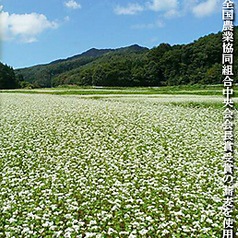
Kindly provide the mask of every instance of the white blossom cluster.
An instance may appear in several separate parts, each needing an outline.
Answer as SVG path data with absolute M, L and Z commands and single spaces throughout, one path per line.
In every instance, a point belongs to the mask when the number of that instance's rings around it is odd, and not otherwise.
M 70 96 L 37 95 L 29 94 L 1 94 L 0 103 L 1 116 L 0 123 L 0 237 L 20 238 L 25 237 L 93 237 L 99 238 L 108 237 L 118 238 L 125 237 L 219 237 L 222 226 L 222 188 L 223 164 L 221 160 L 223 149 L 222 110 L 211 107 L 187 107 L 162 103 L 160 98 L 145 97 L 141 100 L 124 98 L 105 98 L 93 99 Z

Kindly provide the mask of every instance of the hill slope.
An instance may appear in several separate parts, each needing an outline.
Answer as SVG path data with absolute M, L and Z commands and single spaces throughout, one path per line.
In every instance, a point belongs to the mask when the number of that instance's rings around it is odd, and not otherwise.
M 221 75 L 222 35 L 220 31 L 216 34 L 212 34 L 200 38 L 192 43 L 188 44 L 170 46 L 164 43 L 152 49 L 145 48 L 137 45 L 116 49 L 97 49 L 93 48 L 81 54 L 71 57 L 54 61 L 48 64 L 15 70 L 17 76 L 20 81 L 24 80 L 39 86 L 40 87 L 48 87 L 66 84 L 109 86 L 154 86 L 169 85 L 192 84 L 198 83 L 205 84 L 214 84 L 222 82 Z M 237 75 L 238 69 L 238 51 L 235 51 L 234 60 L 235 58 L 235 75 Z M 236 38 L 238 38 L 237 26 L 236 28 Z M 234 47 L 238 48 L 237 40 Z
M 72 72 L 76 69 L 78 70 L 83 69 L 85 65 L 89 65 L 91 63 L 100 59 L 105 55 L 107 55 L 106 58 L 115 55 L 141 54 L 149 50 L 148 48 L 137 46 L 139 45 L 132 45 L 132 46 L 115 49 L 97 49 L 93 48 L 81 54 L 76 55 L 65 59 L 60 59 L 52 62 L 48 64 L 41 65 L 37 65 L 32 67 L 24 68 L 15 70 L 16 75 L 20 81 L 26 81 L 37 85 L 41 87 L 50 87 L 52 84 L 52 79 L 56 79 L 60 75 L 64 75 L 62 74 Z

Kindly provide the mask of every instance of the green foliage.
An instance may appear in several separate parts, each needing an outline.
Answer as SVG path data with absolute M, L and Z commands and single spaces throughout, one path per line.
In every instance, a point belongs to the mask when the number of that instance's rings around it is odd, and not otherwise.
M 12 89 L 16 88 L 18 83 L 16 78 L 15 75 L 13 68 L 9 67 L 10 66 L 5 65 L 0 62 L 0 89 Z
M 20 88 L 32 89 L 37 87 L 36 86 L 36 85 L 33 84 L 26 81 L 21 81 L 20 84 Z
M 182 85 L 205 84 L 217 84 L 222 82 L 221 71 L 221 58 L 222 52 L 221 41 L 221 31 L 216 34 L 212 34 L 202 37 L 190 44 L 178 45 L 170 46 L 169 44 L 163 43 L 158 46 L 151 49 L 144 48 L 137 45 L 114 50 L 110 49 L 100 50 L 92 49 L 82 54 L 63 60 L 58 60 L 46 65 L 41 65 L 23 69 L 17 70 L 16 73 L 21 79 L 31 83 L 35 83 L 41 87 L 56 87 L 60 85 L 65 85 L 76 84 L 80 86 L 94 85 L 97 86 L 119 86 L 123 87 L 140 86 L 163 86 Z M 234 63 L 235 76 L 238 70 L 238 53 L 234 52 L 235 65 Z M 238 47 L 236 41 L 234 48 Z M 237 82 L 237 77 L 234 81 Z

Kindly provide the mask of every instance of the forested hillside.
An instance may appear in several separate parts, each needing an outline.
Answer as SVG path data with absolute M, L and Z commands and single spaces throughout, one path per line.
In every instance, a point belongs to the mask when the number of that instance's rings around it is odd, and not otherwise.
M 19 81 L 26 81 L 33 84 L 36 87 L 53 87 L 66 84 L 88 85 L 107 86 L 156 86 L 171 85 L 194 84 L 216 84 L 222 82 L 221 74 L 222 38 L 221 32 L 202 37 L 190 44 L 176 45 L 171 45 L 164 43 L 156 47 L 149 49 L 135 45 L 128 47 L 116 49 L 106 49 L 102 50 L 92 49 L 82 54 L 71 57 L 67 59 L 58 60 L 46 65 L 42 65 L 16 70 L 16 74 Z M 235 75 L 238 75 L 238 54 L 236 50 L 234 55 L 235 63 Z M 238 44 L 235 40 L 235 49 L 238 49 Z M 237 34 L 237 26 L 236 29 L 236 39 L 238 39 Z
M 5 65 L 0 62 L 0 89 L 13 89 L 17 87 L 18 87 L 18 83 L 17 83 L 14 71 L 12 67 Z

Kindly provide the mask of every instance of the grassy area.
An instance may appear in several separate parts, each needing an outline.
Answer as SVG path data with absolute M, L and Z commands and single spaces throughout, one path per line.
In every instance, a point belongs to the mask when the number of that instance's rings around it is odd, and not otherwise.
M 54 88 L 50 88 L 53 89 L 57 90 L 60 89 L 102 89 L 123 90 L 153 90 L 157 91 L 157 90 L 161 91 L 165 91 L 169 90 L 173 91 L 188 90 L 208 90 L 221 89 L 223 88 L 223 84 L 211 85 L 202 85 L 197 84 L 193 85 L 184 85 L 172 86 L 154 87 L 112 87 L 94 86 L 86 86 L 68 85 L 64 85 Z
M 222 95 L 223 85 L 193 85 L 189 86 L 185 85 L 186 86 L 177 86 L 155 87 L 124 87 L 126 88 L 118 87 L 89 87 L 67 86 L 54 88 L 36 89 L 26 89 L 4 90 L 0 91 L 2 93 L 32 93 L 43 94 L 64 95 L 98 95 L 111 94 L 115 95 L 122 94 L 149 94 L 147 95 L 154 94 L 170 94 L 174 95 L 178 94 L 199 95 Z M 234 92 L 234 97 L 238 96 Z M 234 86 L 234 91 L 236 91 L 235 88 Z

